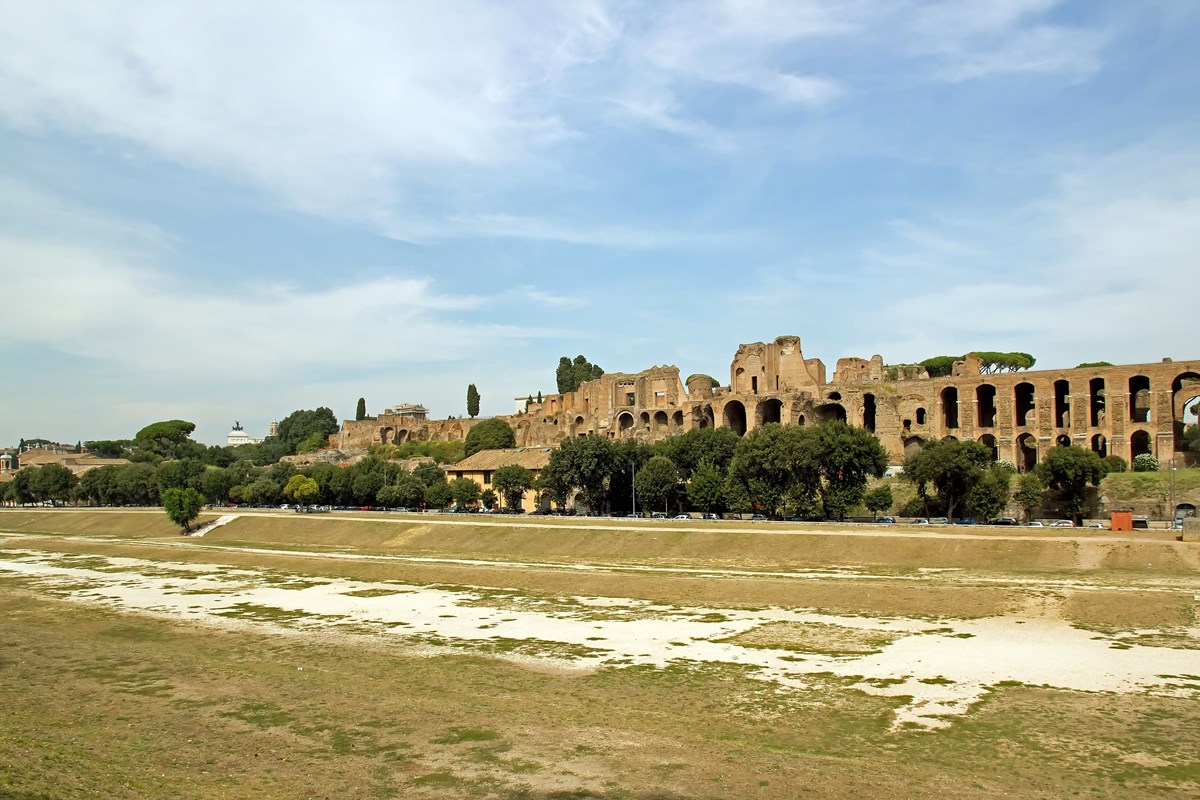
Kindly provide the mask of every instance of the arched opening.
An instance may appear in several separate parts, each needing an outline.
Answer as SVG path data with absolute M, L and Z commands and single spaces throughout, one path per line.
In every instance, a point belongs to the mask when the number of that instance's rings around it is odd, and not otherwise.
M 1188 440 L 1185 434 L 1188 425 L 1200 424 L 1200 416 L 1196 416 L 1200 409 L 1200 404 L 1195 401 L 1200 395 L 1200 374 L 1193 372 L 1185 372 L 1176 377 L 1172 383 L 1172 394 L 1171 399 L 1173 431 L 1173 450 L 1185 452 L 1188 448 Z
M 622 436 L 626 436 L 632 433 L 635 422 L 633 415 L 627 412 L 619 414 L 617 421 L 618 423 L 618 433 Z
M 876 416 L 877 412 L 875 396 L 870 393 L 864 394 L 863 421 L 863 425 L 870 433 L 875 433 L 876 429 Z
M 1100 457 L 1105 459 L 1108 455 L 1108 450 L 1106 437 L 1102 434 L 1097 434 L 1092 437 L 1091 444 L 1091 449 Z
M 840 403 L 826 403 L 814 409 L 814 413 L 819 423 L 834 422 L 834 421 L 847 422 L 847 415 L 845 409 Z
M 650 430 L 650 416 L 649 412 L 644 411 L 640 413 L 641 430 Z
M 1105 417 L 1105 382 L 1103 378 L 1094 378 L 1089 381 L 1089 422 L 1092 427 L 1100 427 L 1104 425 Z
M 1136 423 L 1147 423 L 1151 422 L 1150 382 L 1148 376 L 1132 376 L 1128 381 L 1130 421 Z
M 745 407 L 741 402 L 736 400 L 726 403 L 723 409 L 723 426 L 732 430 L 739 436 L 744 436 L 747 428 L 747 421 Z
M 998 443 L 995 436 L 991 434 L 985 434 L 980 437 L 979 442 L 990 449 L 993 463 L 999 459 L 999 452 Z
M 671 416 L 671 421 L 672 427 L 675 432 L 680 432 L 684 425 L 684 415 L 682 410 L 678 410 Z
M 840 401 L 842 398 L 840 393 L 836 391 L 830 392 L 828 396 L 828 400 L 833 401 Z
M 715 427 L 715 416 L 714 411 L 711 405 L 705 405 L 702 410 L 698 424 L 700 428 L 711 428 Z
M 943 441 L 959 441 L 958 437 L 953 435 L 948 435 L 944 437 L 943 436 Z
M 1138 430 L 1133 432 L 1130 438 L 1131 454 L 1131 458 L 1136 458 L 1138 455 L 1151 453 L 1151 441 L 1150 434 L 1146 431 L 1142 430 Z
M 915 411 L 915 421 L 918 426 L 922 426 L 926 424 L 926 410 L 922 407 L 918 407 Z
M 386 445 L 390 443 L 393 437 L 394 429 L 390 427 L 383 427 L 380 432 L 380 440 L 381 444 Z
M 1017 385 L 1014 390 L 1015 406 L 1015 425 L 1022 428 L 1033 424 L 1029 417 L 1030 413 L 1035 410 L 1036 396 L 1034 385 L 1026 381 Z
M 1054 384 L 1054 403 L 1055 427 L 1062 428 L 1067 428 L 1071 427 L 1070 412 L 1070 390 L 1069 381 L 1059 379 Z
M 768 399 L 758 404 L 756 412 L 756 424 L 761 425 L 773 423 L 781 423 L 782 419 L 782 402 L 777 399 Z
M 1070 436 L 1064 434 L 1060 435 L 1056 438 L 1056 446 L 1061 447 L 1068 447 L 1072 444 Z
M 941 393 L 943 427 L 947 429 L 957 429 L 959 426 L 958 391 L 956 387 L 946 387 Z
M 394 439 L 394 444 L 403 444 L 409 440 L 410 432 L 406 429 L 401 429 L 396 432 Z
M 1032 434 L 1026 433 L 1017 438 L 1017 442 L 1019 458 L 1019 466 L 1023 472 L 1030 472 L 1036 468 L 1038 457 L 1037 444 L 1036 439 Z
M 920 437 L 909 437 L 903 439 L 904 453 L 906 459 L 920 451 L 923 447 L 925 443 L 924 439 Z
M 655 413 L 653 420 L 654 424 L 654 428 L 656 432 L 666 432 L 669 422 L 667 413 L 664 411 L 659 411 Z
M 992 384 L 982 384 L 976 388 L 976 397 L 978 418 L 977 423 L 979 427 L 994 427 L 996 418 L 996 407 L 995 403 L 996 389 Z
M 797 425 L 803 427 L 806 423 L 805 414 L 799 414 L 797 420 Z

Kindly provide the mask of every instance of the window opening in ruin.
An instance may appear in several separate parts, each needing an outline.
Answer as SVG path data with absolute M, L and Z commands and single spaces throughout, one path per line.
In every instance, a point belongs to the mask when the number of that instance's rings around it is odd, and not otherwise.
M 911 429 L 912 423 L 912 419 L 904 419 L 902 423 L 903 430 L 908 431 Z
M 776 375 L 775 378 L 775 390 L 778 391 L 779 389 L 780 384 L 780 380 L 778 375 Z
M 916 425 L 926 425 L 926 410 L 923 408 L 917 408 L 915 414 Z
M 1015 388 L 1015 424 L 1020 427 L 1028 426 L 1033 423 L 1029 418 L 1030 413 L 1034 411 L 1036 404 L 1035 387 L 1029 383 L 1020 383 Z
M 1090 402 L 1090 425 L 1093 427 L 1100 427 L 1104 425 L 1105 415 L 1105 382 L 1103 378 L 1094 378 L 1089 382 Z
M 626 405 L 631 406 L 635 405 L 635 394 L 631 392 L 630 393 L 626 393 L 625 398 Z
M 1139 455 L 1151 453 L 1151 443 L 1149 433 L 1143 430 L 1138 430 L 1133 433 L 1130 438 L 1131 452 L 1131 460 Z
M 772 399 L 761 402 L 758 406 L 756 416 L 756 420 L 758 425 L 782 422 L 782 401 L 775 399 Z
M 1151 419 L 1150 396 L 1150 382 L 1147 376 L 1135 376 L 1129 379 L 1129 399 L 1130 421 L 1137 423 L 1149 423 Z
M 746 432 L 746 413 L 744 405 L 739 401 L 731 401 L 724 406 L 723 413 L 723 420 L 724 426 L 732 430 L 737 436 L 744 436 Z
M 943 390 L 941 394 L 943 417 L 943 427 L 947 429 L 957 429 L 959 426 L 958 391 L 956 387 L 948 387 Z
M 660 398 L 661 398 L 665 397 L 666 393 L 665 391 L 659 391 L 655 392 L 655 397 Z
M 751 376 L 751 393 L 756 394 L 758 393 L 758 376 Z
M 1054 385 L 1054 389 L 1055 397 L 1054 401 L 1055 427 L 1060 428 L 1068 428 L 1071 426 L 1070 411 L 1070 388 L 1068 380 L 1057 380 Z
M 1020 458 L 1019 466 L 1022 472 L 1032 472 L 1036 467 L 1038 457 L 1036 439 L 1032 434 L 1027 433 L 1020 436 L 1017 441 Z
M 867 393 L 864 397 L 863 425 L 870 433 L 875 433 L 876 429 L 876 400 L 873 394 Z
M 659 431 L 665 430 L 668 425 L 668 417 L 665 411 L 657 411 L 653 418 L 655 429 Z
M 797 423 L 800 427 L 805 425 L 805 416 L 802 414 L 798 416 Z
M 993 385 L 983 384 L 976 388 L 976 396 L 978 411 L 978 426 L 983 427 L 994 427 L 996 418 L 996 407 L 995 403 L 996 389 Z
M 840 393 L 835 391 L 830 393 L 828 399 L 832 401 L 839 401 L 842 399 Z
M 1067 447 L 1071 446 L 1071 440 L 1070 436 L 1063 434 L 1065 435 L 1059 435 L 1056 439 L 1056 446 L 1063 447 Z
M 847 422 L 847 417 L 845 409 L 840 403 L 827 403 L 815 409 L 815 413 L 819 422 L 834 422 L 834 421 Z
M 1092 450 L 1101 458 L 1106 458 L 1108 455 L 1108 451 L 1106 437 L 1102 434 L 1097 434 L 1092 437 L 1091 446 Z
M 906 459 L 911 456 L 919 452 L 924 447 L 924 440 L 919 437 L 911 437 L 903 440 L 904 446 L 904 454 Z
M 999 450 L 997 441 L 994 435 L 990 434 L 986 434 L 979 438 L 980 443 L 989 448 L 991 452 L 991 461 L 996 462 L 999 458 Z

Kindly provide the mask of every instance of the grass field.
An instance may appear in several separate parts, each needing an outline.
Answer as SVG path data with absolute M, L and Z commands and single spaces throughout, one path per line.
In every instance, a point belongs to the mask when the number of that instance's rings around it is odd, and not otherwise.
M 28 571 L 0 570 L 0 798 L 238 798 L 265 797 L 558 798 L 997 797 L 1186 797 L 1200 794 L 1200 643 L 1196 610 L 1200 584 L 1194 546 L 1157 539 L 1119 543 L 993 537 L 945 540 L 725 531 L 686 533 L 660 525 L 611 531 L 566 524 L 537 528 L 268 517 L 235 521 L 202 539 L 180 538 L 159 514 L 0 513 L 0 564 L 61 566 L 57 584 Z M 1197 664 L 1166 685 L 1125 692 L 1052 688 L 1053 681 L 999 681 L 985 686 L 970 709 L 937 730 L 895 728 L 896 715 L 912 698 L 874 692 L 853 672 L 921 635 L 948 647 L 974 625 L 1006 620 L 1023 626 L 1063 621 L 1114 657 L 1140 652 Z M 764 680 L 754 663 L 688 659 L 587 661 L 588 648 L 555 638 L 563 621 L 591 620 L 598 649 L 615 647 L 604 625 L 674 624 L 672 614 L 719 627 L 740 616 L 804 612 L 840 615 L 835 621 L 771 622 L 722 638 L 718 645 L 840 665 L 785 684 Z M 382 632 L 360 607 L 395 612 L 413 591 L 436 591 L 460 599 L 441 625 L 461 625 L 467 613 L 491 614 L 492 626 L 520 617 L 543 621 L 525 637 L 472 638 Z M 342 583 L 355 606 L 340 623 L 315 625 L 294 603 Z M 187 617 L 146 596 L 136 580 L 156 580 L 179 603 L 230 603 L 218 615 Z M 631 654 L 650 647 L 648 632 L 621 642 Z M 936 691 L 957 679 L 935 671 L 921 681 Z M 259 591 L 252 603 L 236 592 Z

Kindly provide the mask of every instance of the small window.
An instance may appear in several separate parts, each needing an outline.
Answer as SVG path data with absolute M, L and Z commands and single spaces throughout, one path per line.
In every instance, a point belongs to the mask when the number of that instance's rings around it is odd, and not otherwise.
M 483 485 L 490 485 L 491 481 L 491 472 L 486 470 L 483 474 Z

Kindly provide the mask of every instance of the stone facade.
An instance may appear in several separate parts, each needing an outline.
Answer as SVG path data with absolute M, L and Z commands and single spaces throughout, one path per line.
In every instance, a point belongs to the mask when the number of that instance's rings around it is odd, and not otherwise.
M 1102 367 L 981 374 L 981 362 L 972 355 L 955 364 L 951 377 L 931 378 L 920 367 L 885 367 L 882 357 L 839 359 L 832 380 L 827 380 L 825 365 L 818 359 L 805 359 L 798 336 L 782 336 L 769 343 L 741 344 L 731 363 L 729 386 L 714 388 L 708 375 L 691 375 L 685 387 L 675 366 L 657 366 L 638 373 L 610 373 L 580 386 L 575 392 L 547 396 L 521 414 L 502 417 L 514 427 L 518 447 L 551 446 L 569 437 L 591 434 L 653 442 L 700 427 L 727 427 L 742 435 L 766 423 L 807 424 L 839 419 L 875 432 L 896 464 L 925 442 L 948 437 L 977 440 L 994 449 L 997 458 L 1012 461 L 1021 471 L 1031 468 L 1051 446 L 1071 444 L 1131 460 L 1137 453 L 1150 452 L 1164 462 L 1177 458 L 1184 405 L 1200 395 L 1200 360 Z M 460 440 L 478 419 L 431 420 L 386 413 L 374 420 L 346 421 L 329 445 L 346 451 L 413 439 Z

